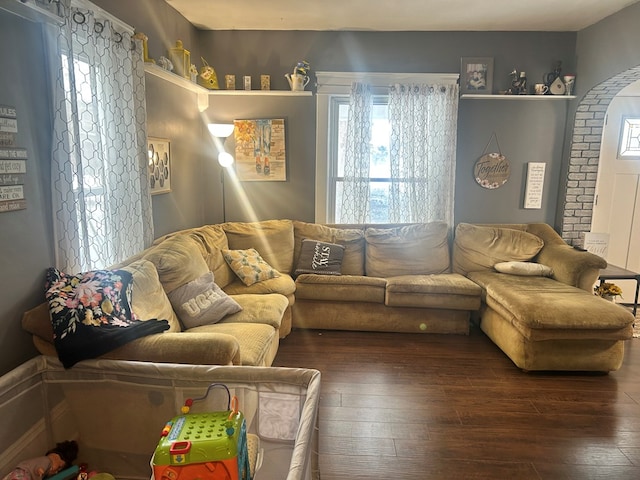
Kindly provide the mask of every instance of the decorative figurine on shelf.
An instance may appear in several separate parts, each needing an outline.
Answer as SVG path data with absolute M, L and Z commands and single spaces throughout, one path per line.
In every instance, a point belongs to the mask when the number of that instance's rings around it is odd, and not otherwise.
M 549 87 L 551 86 L 551 85 L 554 81 L 555 80 L 561 76 L 562 67 L 561 69 L 562 62 L 560 61 L 556 61 L 553 66 L 553 71 L 544 75 L 543 80 L 545 84 Z
M 174 67 L 172 62 L 166 57 L 165 56 L 161 56 L 158 61 L 158 65 L 162 68 L 168 71 L 173 71 Z
M 190 62 L 190 51 L 186 50 L 183 46 L 183 42 L 181 40 L 177 40 L 175 46 L 175 47 L 168 49 L 168 56 L 174 66 L 174 72 L 178 75 L 188 79 L 191 77 L 189 71 L 191 63 Z
M 301 61 L 296 64 L 293 70 L 293 74 L 285 74 L 290 86 L 292 91 L 303 91 L 306 86 L 309 82 L 309 78 L 308 73 L 310 69 L 309 63 L 305 61 Z
M 198 71 L 196 65 L 192 64 L 191 64 L 189 69 L 190 79 L 193 83 L 197 83 L 198 73 Z
M 212 90 L 216 90 L 219 89 L 217 75 L 213 67 L 209 65 L 205 59 L 202 56 L 201 59 L 204 65 L 201 67 L 200 74 L 198 78 L 198 83 L 205 88 Z
M 78 453 L 78 444 L 74 441 L 64 441 L 57 444 L 43 456 L 26 460 L 18 464 L 15 469 L 8 473 L 2 480 L 40 480 L 55 474 L 70 467 L 72 462 L 76 460 Z
M 146 63 L 150 63 L 155 64 L 156 62 L 148 56 L 148 37 L 143 33 L 141 32 L 137 32 L 133 37 L 134 39 L 138 39 L 142 41 L 143 51 L 143 61 Z
M 527 80 L 525 72 L 518 72 L 516 68 L 510 73 L 511 81 L 511 89 L 507 90 L 506 94 L 513 95 L 523 95 L 527 94 Z
M 563 95 L 566 93 L 566 89 L 565 84 L 562 79 L 561 71 L 562 71 L 561 65 L 561 61 L 557 61 L 553 67 L 553 71 L 545 75 L 543 79 L 545 83 L 549 88 L 549 93 L 553 95 Z

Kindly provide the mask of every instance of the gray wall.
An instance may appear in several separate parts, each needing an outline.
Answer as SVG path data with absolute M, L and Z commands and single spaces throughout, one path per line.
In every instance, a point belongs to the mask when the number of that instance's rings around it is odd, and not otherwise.
M 628 21 L 626 11 L 580 33 L 490 33 L 436 32 L 432 33 L 312 32 L 198 32 L 164 2 L 157 0 L 100 0 L 96 3 L 148 35 L 150 56 L 157 59 L 179 37 L 192 52 L 192 60 L 200 66 L 200 54 L 215 68 L 221 81 L 225 73 L 251 74 L 255 85 L 263 72 L 272 75 L 272 89 L 287 89 L 284 76 L 300 58 L 310 61 L 313 70 L 352 70 L 422 72 L 458 72 L 461 56 L 494 56 L 494 90 L 507 88 L 511 69 L 525 70 L 534 82 L 550 69 L 554 59 L 564 60 L 565 72 L 577 68 L 578 85 L 607 77 L 611 69 L 623 69 L 638 63 L 637 52 L 629 48 L 638 44 L 639 5 L 629 8 L 633 18 Z M 220 171 L 215 161 L 216 153 L 204 125 L 209 121 L 230 121 L 236 118 L 284 117 L 287 121 L 288 182 L 243 183 L 247 197 L 258 218 L 296 218 L 313 221 L 315 181 L 315 98 L 212 97 L 208 110 L 201 115 L 195 107 L 195 95 L 147 74 L 148 134 L 171 139 L 173 163 L 172 193 L 153 197 L 155 234 L 159 236 L 172 230 L 222 221 Z M 54 263 L 49 199 L 50 103 L 45 75 L 33 73 L 44 69 L 45 56 L 39 27 L 0 10 L 0 103 L 17 106 L 19 130 L 18 145 L 28 148 L 29 156 L 26 187 L 27 210 L 0 214 L 2 285 L 0 292 L 0 316 L 3 326 L 0 336 L 0 374 L 36 354 L 28 335 L 20 329 L 21 312 L 42 302 L 44 271 Z M 565 102 L 488 101 L 462 100 L 459 109 L 458 166 L 456 189 L 456 221 L 500 222 L 541 221 L 552 223 L 557 201 L 554 190 L 562 174 L 560 164 L 566 118 L 571 109 Z M 503 152 L 511 162 L 512 177 L 503 188 L 492 191 L 481 189 L 472 178 L 472 167 L 494 131 Z M 543 209 L 530 211 L 522 209 L 525 163 L 532 161 L 548 162 Z M 233 220 L 252 219 L 240 203 L 227 182 L 227 218 Z M 615 63 L 617 43 L 621 43 L 622 59 Z M 590 65 L 576 64 L 576 50 Z M 600 44 L 600 38 L 614 40 Z M 634 43 L 625 43 L 629 35 Z
M 53 243 L 50 206 L 50 160 L 51 136 L 49 88 L 45 70 L 45 57 L 40 26 L 4 13 L 0 12 L 0 104 L 16 107 L 18 125 L 17 146 L 26 148 L 28 154 L 26 179 L 24 188 L 27 205 L 27 209 L 0 214 L 0 267 L 1 276 L 0 301 L 0 373 L 4 373 L 34 355 L 35 351 L 30 338 L 21 330 L 20 320 L 22 312 L 41 302 L 43 298 L 45 269 L 53 264 Z
M 243 75 L 251 75 L 254 86 L 258 82 L 260 74 L 270 74 L 273 89 L 288 89 L 285 76 L 300 59 L 310 61 L 312 71 L 428 72 L 441 73 L 459 72 L 461 57 L 489 56 L 494 58 L 494 91 L 507 89 L 510 82 L 509 73 L 514 69 L 526 72 L 531 83 L 540 82 L 556 60 L 563 61 L 563 72 L 575 71 L 575 33 L 509 32 L 399 32 L 201 31 L 198 40 L 206 57 L 212 59 L 220 80 L 226 74 L 235 74 L 239 85 Z M 455 221 L 498 222 L 536 221 L 553 223 L 556 207 L 568 102 L 460 100 Z M 282 112 L 287 117 L 288 153 L 294 162 L 292 168 L 301 168 L 304 177 L 294 177 L 286 184 L 242 184 L 254 206 L 270 205 L 270 209 L 260 208 L 269 217 L 289 217 L 312 221 L 315 189 L 315 103 L 309 104 L 299 100 L 261 102 L 236 96 L 233 100 L 217 101 L 210 108 L 227 119 L 265 116 L 276 117 Z M 508 184 L 497 190 L 486 190 L 477 185 L 472 174 L 474 164 L 495 131 L 502 151 L 511 162 L 512 175 Z M 547 162 L 546 179 L 542 210 L 523 210 L 524 175 L 527 162 Z M 231 219 L 249 219 L 245 216 L 238 217 L 234 206 Z M 238 197 L 227 194 L 227 203 Z M 278 204 L 283 204 L 283 210 L 273 209 Z M 304 142 L 299 142 L 298 135 L 304 135 Z

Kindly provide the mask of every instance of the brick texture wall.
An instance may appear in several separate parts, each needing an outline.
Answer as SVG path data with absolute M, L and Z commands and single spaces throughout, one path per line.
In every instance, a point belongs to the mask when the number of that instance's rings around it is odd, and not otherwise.
M 606 112 L 610 102 L 622 89 L 640 78 L 640 66 L 634 68 L 614 76 L 595 87 L 584 96 L 579 104 L 575 115 L 572 135 L 562 221 L 562 230 L 561 235 L 566 242 L 572 245 L 583 245 L 583 234 L 590 231 L 599 161 L 602 136 Z

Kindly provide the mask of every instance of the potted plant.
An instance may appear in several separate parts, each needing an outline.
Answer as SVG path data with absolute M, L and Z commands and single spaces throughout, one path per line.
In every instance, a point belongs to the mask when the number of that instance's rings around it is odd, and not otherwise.
M 613 283 L 603 282 L 598 285 L 594 287 L 594 294 L 603 298 L 610 301 L 614 302 L 616 297 L 622 295 L 622 289 L 618 286 Z

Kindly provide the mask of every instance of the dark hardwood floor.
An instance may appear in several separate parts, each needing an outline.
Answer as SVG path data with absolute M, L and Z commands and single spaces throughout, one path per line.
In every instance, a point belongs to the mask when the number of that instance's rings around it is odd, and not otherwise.
M 294 330 L 281 344 L 274 366 L 306 367 L 320 370 L 322 374 L 319 431 L 320 472 L 322 480 L 383 479 L 462 479 L 557 480 L 616 479 L 640 479 L 640 339 L 628 340 L 623 368 L 609 374 L 523 373 L 477 328 L 468 336 Z

